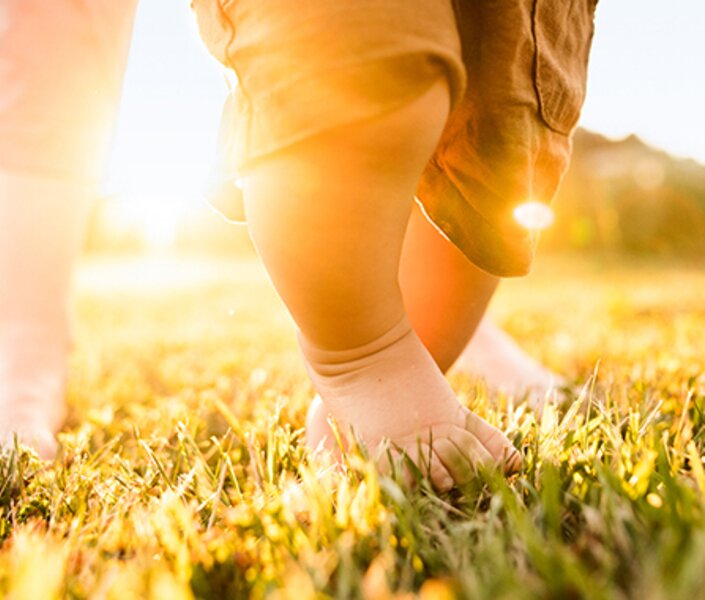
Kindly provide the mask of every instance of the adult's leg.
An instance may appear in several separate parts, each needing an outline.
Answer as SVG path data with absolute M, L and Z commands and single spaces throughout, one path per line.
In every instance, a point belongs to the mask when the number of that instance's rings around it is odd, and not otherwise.
M 79 248 L 90 198 L 87 187 L 54 179 L 0 172 L 0 282 L 0 427 L 0 444 L 9 444 L 16 432 L 22 441 L 33 446 L 42 457 L 50 458 L 57 448 L 52 434 L 59 428 L 64 417 L 64 391 L 69 340 L 70 284 L 72 267 Z
M 517 459 L 509 441 L 498 431 L 459 405 L 440 370 L 411 327 L 405 313 L 398 277 L 402 246 L 418 179 L 437 142 L 447 116 L 449 97 L 446 83 L 439 79 L 422 97 L 391 114 L 322 134 L 276 154 L 257 166 L 248 177 L 245 194 L 250 232 L 274 283 L 301 330 L 300 343 L 314 383 L 328 409 L 345 432 L 349 426 L 372 448 L 385 437 L 413 454 L 419 440 L 426 449 L 433 438 L 432 480 L 441 489 L 470 477 L 477 464 Z
M 55 453 L 54 433 L 60 425 L 64 414 L 64 385 L 69 335 L 69 295 L 72 266 L 79 247 L 90 201 L 103 170 L 118 101 L 136 0 L 94 0 L 88 4 L 69 0 L 5 0 L 0 8 L 0 196 L 0 374 L 0 445 L 10 443 L 15 433 L 47 459 Z

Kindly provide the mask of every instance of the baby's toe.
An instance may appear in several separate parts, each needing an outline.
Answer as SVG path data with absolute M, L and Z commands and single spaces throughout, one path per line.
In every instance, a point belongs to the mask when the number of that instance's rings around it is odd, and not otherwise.
M 522 459 L 521 454 L 516 448 L 512 447 L 505 459 L 503 463 L 504 465 L 504 471 L 506 475 L 510 475 L 518 472 L 520 468 L 522 463 Z
M 458 428 L 453 428 L 448 436 L 434 440 L 433 448 L 435 456 L 440 460 L 452 477 L 455 483 L 459 485 L 464 485 L 476 477 L 479 468 L 491 468 L 496 465 L 496 461 L 476 438 L 471 434 Z
M 515 461 L 515 453 L 518 454 L 516 450 L 510 441 L 501 431 L 473 413 L 468 411 L 465 418 L 465 430 L 476 437 L 497 462 L 505 463 L 510 458 Z
M 396 447 L 386 448 L 383 453 L 379 453 L 377 460 L 381 474 L 391 473 L 393 463 L 401 474 L 404 482 L 408 487 L 413 487 L 417 484 L 418 474 L 430 480 L 434 488 L 438 491 L 448 491 L 454 486 L 454 480 L 440 460 L 435 455 L 428 444 L 417 441 L 416 443 L 407 445 L 403 447 Z
M 442 492 L 446 492 L 453 488 L 455 482 L 453 477 L 443 463 L 427 444 L 421 444 L 420 450 L 421 456 L 415 463 L 422 466 L 422 471 L 430 477 L 431 482 L 436 490 Z

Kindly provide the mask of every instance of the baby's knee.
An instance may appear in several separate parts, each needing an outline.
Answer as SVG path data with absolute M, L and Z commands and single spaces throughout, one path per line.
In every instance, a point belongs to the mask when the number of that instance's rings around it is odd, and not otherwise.
M 413 175 L 419 175 L 435 150 L 448 118 L 451 102 L 450 90 L 448 80 L 440 76 L 434 80 L 424 92 L 410 101 L 403 102 L 394 110 L 365 121 L 352 124 L 330 133 L 336 143 L 348 148 L 367 164 L 381 169 L 408 172 L 410 168 Z
M 308 186 L 312 178 L 308 175 L 311 168 L 324 168 L 327 173 L 372 173 L 377 172 L 389 175 L 397 174 L 417 180 L 436 147 L 448 118 L 451 102 L 450 88 L 447 78 L 440 76 L 432 80 L 424 92 L 410 100 L 400 98 L 398 106 L 373 117 L 332 128 L 306 138 L 292 145 L 272 153 L 252 170 L 250 179 L 256 179 L 264 173 L 271 181 L 271 171 L 277 169 L 287 173 L 287 182 L 291 185 L 293 179 L 304 180 Z
M 438 76 L 429 86 L 424 93 L 410 101 L 403 104 L 397 109 L 370 122 L 369 129 L 365 127 L 360 127 L 361 136 L 370 136 L 370 140 L 381 146 L 388 145 L 397 150 L 403 152 L 415 148 L 423 154 L 428 154 L 433 151 L 439 139 L 449 115 L 451 100 L 448 79 Z

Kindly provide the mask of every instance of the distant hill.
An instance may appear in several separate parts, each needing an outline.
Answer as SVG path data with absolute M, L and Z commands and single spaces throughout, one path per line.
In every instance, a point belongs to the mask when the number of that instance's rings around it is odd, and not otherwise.
M 598 134 L 581 129 L 575 134 L 573 159 L 554 204 L 556 224 L 543 235 L 542 247 L 556 249 L 603 249 L 642 253 L 679 254 L 705 253 L 705 166 L 691 160 L 676 159 L 664 151 L 649 146 L 633 135 L 615 141 Z

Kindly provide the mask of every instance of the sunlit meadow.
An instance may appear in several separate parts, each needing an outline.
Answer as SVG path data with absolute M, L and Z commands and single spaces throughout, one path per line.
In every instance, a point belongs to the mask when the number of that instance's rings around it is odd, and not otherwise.
M 412 490 L 395 473 L 381 477 L 359 447 L 347 454 L 342 468 L 332 467 L 303 448 L 303 423 L 312 391 L 298 356 L 293 326 L 243 237 L 195 202 L 211 171 L 225 85 L 222 72 L 200 41 L 188 2 L 141 0 L 127 73 L 102 218 L 91 230 L 77 279 L 76 332 L 71 360 L 70 409 L 57 461 L 44 463 L 24 447 L 9 448 L 0 458 L 0 600 L 135 599 L 173 600 L 239 598 L 298 600 L 335 598 L 398 599 L 705 600 L 705 167 L 660 151 L 705 161 L 705 88 L 700 70 L 705 48 L 703 0 L 599 2 L 583 124 L 614 139 L 579 130 L 575 137 L 573 163 L 554 205 L 557 222 L 543 234 L 543 248 L 531 277 L 504 283 L 491 308 L 495 320 L 534 356 L 568 379 L 570 385 L 558 402 L 537 416 L 522 399 L 489 392 L 483 383 L 455 373 L 450 381 L 463 403 L 507 432 L 525 459 L 519 473 L 506 480 L 484 472 L 469 486 L 439 496 L 418 473 Z M 534 226 L 554 216 L 528 211 Z M 186 257 L 205 243 L 210 256 Z M 184 237 L 178 226 L 184 220 L 191 228 Z
M 78 315 L 70 391 L 71 415 L 61 439 L 62 451 L 56 463 L 42 463 L 21 447 L 0 460 L 0 596 L 18 600 L 64 598 L 374 598 L 590 598 L 691 599 L 705 596 L 705 473 L 702 462 L 705 400 L 705 274 L 696 264 L 590 257 L 542 257 L 530 279 L 507 282 L 492 308 L 496 319 L 532 354 L 568 377 L 573 384 L 564 403 L 537 417 L 521 399 L 492 394 L 480 383 L 456 374 L 451 381 L 463 403 L 506 430 L 525 457 L 520 473 L 506 481 L 485 473 L 465 489 L 438 496 L 421 477 L 412 491 L 395 475 L 381 477 L 359 449 L 347 455 L 343 470 L 313 459 L 302 444 L 305 410 L 313 393 L 298 358 L 292 325 L 256 260 L 250 256 L 228 259 L 161 257 L 86 258 L 78 275 Z

